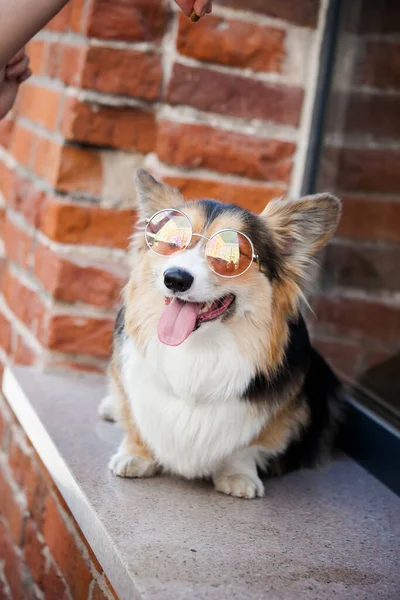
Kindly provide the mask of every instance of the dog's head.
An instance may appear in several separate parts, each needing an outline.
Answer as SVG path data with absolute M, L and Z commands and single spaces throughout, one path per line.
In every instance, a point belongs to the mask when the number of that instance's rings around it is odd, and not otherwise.
M 327 193 L 304 197 L 297 201 L 271 200 L 259 216 L 235 205 L 231 205 L 212 200 L 185 201 L 177 190 L 157 181 L 147 171 L 139 170 L 137 174 L 139 221 L 132 243 L 134 263 L 132 277 L 126 292 L 126 303 L 131 306 L 130 315 L 131 328 L 138 336 L 151 335 L 156 327 L 160 340 L 167 345 L 179 345 L 199 329 L 206 332 L 217 321 L 232 327 L 243 327 L 243 320 L 259 329 L 265 328 L 275 319 L 286 320 L 296 309 L 303 292 L 304 282 L 309 278 L 313 256 L 334 234 L 340 214 L 340 201 Z M 242 329 L 242 335 L 246 336 L 246 329 Z

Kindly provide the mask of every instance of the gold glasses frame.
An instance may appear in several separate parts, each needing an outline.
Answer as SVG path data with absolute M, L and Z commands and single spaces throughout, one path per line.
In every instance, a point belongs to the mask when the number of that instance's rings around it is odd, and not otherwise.
M 242 232 L 231 228 L 227 228 L 217 231 L 210 237 L 205 236 L 205 235 L 193 232 L 193 226 L 188 216 L 180 210 L 174 209 L 163 209 L 153 214 L 151 218 L 145 220 L 145 240 L 148 247 L 152 252 L 159 256 L 166 256 L 155 251 L 149 242 L 147 234 L 149 225 L 154 218 L 163 213 L 177 213 L 183 216 L 187 220 L 191 234 L 186 246 L 176 251 L 178 252 L 186 250 L 190 244 L 194 236 L 207 240 L 207 244 L 205 244 L 204 249 L 205 257 L 208 266 L 217 276 L 230 279 L 241 276 L 249 270 L 254 261 L 258 262 L 259 258 L 254 251 L 254 246 L 250 238 Z M 241 235 L 249 242 L 252 253 L 250 262 L 246 269 L 240 273 L 235 275 L 223 275 L 214 270 L 207 258 L 206 250 L 209 242 L 218 235 L 228 231 L 230 231 Z

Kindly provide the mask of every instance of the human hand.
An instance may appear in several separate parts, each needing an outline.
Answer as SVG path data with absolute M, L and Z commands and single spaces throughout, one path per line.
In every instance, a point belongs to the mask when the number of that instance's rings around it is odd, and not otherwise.
M 189 18 L 193 11 L 200 17 L 201 17 L 208 13 L 212 13 L 212 0 L 175 0 L 176 3 Z
M 0 119 L 4 118 L 14 104 L 20 84 L 31 76 L 32 72 L 29 68 L 29 59 L 25 52 L 25 48 L 22 48 L 9 62 L 6 67 L 0 70 Z

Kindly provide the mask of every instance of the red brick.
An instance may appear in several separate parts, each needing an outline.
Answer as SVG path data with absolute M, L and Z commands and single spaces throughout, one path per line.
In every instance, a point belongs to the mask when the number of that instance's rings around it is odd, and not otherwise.
M 312 338 L 313 344 L 316 348 L 332 366 L 337 371 L 339 375 L 343 374 L 349 377 L 353 377 L 355 376 L 362 352 L 362 347 L 359 343 L 343 339 L 337 339 L 326 337 L 320 337 L 316 336 Z
M 202 61 L 238 67 L 250 68 L 256 71 L 269 71 L 280 72 L 285 55 L 285 30 L 258 25 L 237 20 L 226 19 L 209 15 L 206 19 L 201 19 L 195 27 L 185 15 L 180 13 L 179 30 L 177 44 L 178 51 L 182 54 Z
M 48 348 L 62 352 L 78 354 L 86 354 L 102 358 L 109 358 L 114 322 L 112 319 L 96 319 L 88 317 L 81 317 L 73 315 L 53 315 L 49 321 L 48 334 L 46 342 Z
M 374 93 L 358 92 L 354 92 L 350 94 L 346 94 L 346 100 L 347 104 L 345 118 L 344 129 L 345 133 L 366 134 L 379 138 L 400 138 L 400 120 L 399 101 L 398 96 L 386 95 L 382 95 Z M 377 114 L 380 118 L 375 118 Z
M 245 9 L 288 21 L 302 26 L 315 27 L 317 23 L 320 2 L 317 0 L 303 0 L 300 2 L 297 0 L 264 0 L 246 0 L 245 6 L 242 0 L 216 0 L 216 4 L 221 4 L 230 7 L 240 9 Z
M 321 270 L 326 285 L 338 285 L 364 289 L 368 289 L 400 291 L 400 253 L 398 245 L 373 245 L 367 246 L 353 243 L 347 243 L 333 244 L 329 245 L 324 254 L 324 262 Z
M 1 289 L 4 274 L 7 266 L 7 260 L 4 255 L 3 257 L 0 257 L 0 287 Z
M 237 204 L 254 212 L 258 213 L 262 211 L 271 199 L 285 194 L 285 189 L 277 187 L 266 187 L 254 185 L 240 184 L 229 184 L 224 182 L 207 180 L 178 177 L 163 177 L 164 181 L 180 190 L 186 199 L 207 198 L 214 198 L 224 202 Z
M 84 10 L 86 2 L 85 0 L 73 0 L 70 2 L 71 6 L 70 22 L 69 24 L 72 31 L 79 33 L 83 33 L 83 18 Z
M 0 206 L 0 235 L 2 238 L 3 233 L 5 217 L 6 212 L 4 206 Z
M 16 181 L 15 196 L 10 204 L 17 212 L 20 212 L 27 222 L 36 226 L 40 220 L 40 216 L 44 206 L 45 199 L 45 195 L 43 191 L 37 189 L 32 182 L 28 180 L 19 179 Z
M 378 347 L 374 346 L 373 348 L 366 348 L 364 354 L 363 359 L 359 369 L 358 370 L 360 374 L 371 369 L 376 366 L 386 362 L 392 358 L 398 352 L 395 349 L 386 347 Z
M 102 190 L 102 165 L 101 156 L 98 152 L 86 149 L 83 149 L 72 146 L 63 146 L 61 152 L 59 167 L 56 179 L 52 182 L 57 190 L 65 192 L 87 192 L 96 195 L 100 195 Z
M 46 513 L 44 527 L 44 538 L 54 559 L 65 578 L 70 588 L 71 596 L 76 600 L 87 600 L 89 590 L 89 586 L 92 578 L 89 568 L 82 556 L 79 548 L 74 537 L 68 529 L 53 497 L 49 495 L 46 507 Z
M 64 106 L 63 120 L 61 125 L 63 134 L 68 140 L 103 146 L 119 148 L 126 150 L 137 150 L 144 153 L 150 152 L 154 149 L 156 141 L 156 124 L 154 115 L 139 108 L 110 107 L 86 103 L 74 98 L 66 98 Z
M 95 585 L 93 589 L 92 594 L 91 600 L 108 600 L 108 597 L 106 596 L 105 595 L 97 583 L 95 583 Z
M 37 136 L 33 164 L 33 171 L 40 177 L 47 180 L 53 186 L 57 180 L 62 150 L 62 145 L 51 138 Z
M 88 49 L 82 76 L 82 87 L 108 93 L 128 95 L 154 101 L 159 95 L 162 76 L 161 61 L 159 56 L 153 52 L 142 52 L 131 50 L 106 48 L 93 46 Z
M 367 42 L 362 70 L 361 80 L 363 84 L 380 88 L 400 88 L 400 42 L 386 42 L 382 41 Z
M 16 348 L 12 356 L 14 363 L 20 365 L 29 366 L 35 364 L 37 357 L 37 355 L 31 347 L 25 343 L 23 338 L 20 335 L 17 340 Z
M 364 342 L 367 338 L 389 342 L 398 343 L 400 336 L 400 308 L 377 300 L 342 297 L 338 295 L 323 296 L 321 295 L 315 298 L 313 305 L 318 322 L 314 329 L 318 333 L 323 333 L 329 335 L 342 335 L 349 336 Z
M 357 191 L 361 192 L 389 194 L 395 194 L 400 192 L 400 171 L 398 167 L 400 160 L 400 150 L 387 148 L 343 148 L 340 150 L 335 149 L 332 153 L 332 160 L 339 160 L 336 164 L 337 172 L 337 176 L 336 183 L 338 190 L 353 192 Z
M 50 138 L 38 137 L 37 142 L 34 163 L 34 170 L 36 174 L 46 180 L 56 189 L 65 192 L 87 192 L 98 196 L 101 192 L 102 186 L 102 167 L 101 156 L 97 151 L 66 145 L 62 145 Z
M 36 524 L 33 519 L 28 519 L 26 525 L 25 531 L 24 552 L 24 560 L 28 567 L 35 583 L 40 587 L 42 586 L 42 581 L 45 568 L 45 558 L 43 552 L 45 547 L 38 537 L 39 531 Z
M 62 55 L 60 67 L 57 75 L 66 85 L 75 86 L 80 86 L 82 77 L 82 74 L 86 57 L 86 48 L 81 46 L 76 46 L 64 45 L 62 49 Z
M 26 324 L 36 337 L 40 338 L 42 333 L 43 325 L 46 309 L 41 299 L 36 292 L 27 287 L 9 271 L 4 274 L 3 285 L 3 290 L 4 296 L 8 305 L 20 320 Z
M 69 2 L 46 26 L 46 29 L 59 32 L 63 32 L 68 30 L 69 26 L 70 17 L 71 11 L 71 7 Z
M 5 147 L 3 148 L 8 148 L 9 144 L 11 143 L 13 130 L 15 125 L 15 121 L 10 117 L 4 117 L 0 122 L 0 146 Z
M 48 567 L 43 576 L 42 583 L 42 588 L 44 595 L 44 600 L 69 600 L 71 597 L 66 585 L 63 580 L 59 574 L 55 565 L 51 562 Z
M 87 50 L 87 46 L 63 44 L 60 42 L 53 42 L 48 45 L 44 65 L 44 71 L 47 76 L 60 79 L 67 85 L 80 86 L 81 77 Z
M 15 195 L 15 181 L 17 176 L 14 170 L 10 168 L 0 161 L 0 190 L 2 193 L 6 202 L 11 204 L 13 202 Z
M 374 0 L 364 0 L 362 8 L 360 12 L 360 20 L 357 27 L 357 31 L 365 33 L 378 33 L 380 37 L 384 34 L 391 33 L 397 34 L 400 30 L 400 6 L 397 0 L 385 0 L 385 3 L 377 2 Z
M 25 451 L 14 434 L 12 437 L 8 455 L 8 460 L 14 481 L 20 488 L 24 488 L 26 476 L 30 469 L 31 457 Z
M 66 259 L 56 254 L 39 243 L 35 252 L 35 275 L 48 292 L 54 297 L 64 302 L 83 302 L 107 308 L 114 308 L 120 299 L 121 290 L 127 276 L 125 269 L 112 267 L 101 263 L 93 264 L 82 259 Z
M 101 155 L 96 151 L 78 147 L 60 144 L 49 138 L 38 137 L 35 155 L 34 168 L 36 174 L 45 179 L 56 189 L 63 192 L 87 192 L 94 195 L 100 195 L 102 188 L 102 166 Z
M 4 315 L 0 313 L 0 347 L 4 350 L 7 355 L 10 351 L 11 343 L 12 329 L 10 324 L 8 320 L 4 316 Z
M 30 464 L 24 480 L 24 490 L 27 502 L 27 507 L 32 518 L 40 531 L 44 520 L 45 507 L 48 493 L 49 485 L 54 485 L 52 479 L 49 483 L 46 478 L 50 477 L 44 467 L 36 455 L 31 456 Z
M 60 92 L 27 82 L 21 89 L 19 95 L 18 107 L 19 113 L 25 117 L 50 130 L 54 130 L 56 126 L 59 110 L 60 96 Z
M 11 592 L 11 600 L 23 600 L 24 573 L 23 564 L 19 554 L 2 520 L 0 520 L 0 556 L 4 564 L 4 575 Z M 8 595 L 4 600 L 8 599 Z
M 241 76 L 213 71 L 203 68 L 193 68 L 179 64 L 175 64 L 167 95 L 167 99 L 170 103 L 188 105 L 201 110 L 245 118 L 270 120 L 279 123 L 298 126 L 303 97 L 303 90 L 298 87 L 292 87 L 275 83 L 264 82 Z
M 26 167 L 30 167 L 34 138 L 34 134 L 28 129 L 17 123 L 14 127 L 10 145 L 10 151 L 19 163 Z
M 203 125 L 189 125 L 164 121 L 159 124 L 157 143 L 157 153 L 159 158 L 166 163 L 179 166 L 206 168 L 226 173 L 230 173 L 256 179 L 288 182 L 292 167 L 292 158 L 295 148 L 293 143 L 283 141 L 267 139 L 254 136 L 248 136 Z
M 17 174 L 15 170 L 9 168 L 0 162 L 0 188 L 8 205 L 16 211 L 21 213 L 27 222 L 33 225 L 37 224 L 43 207 L 44 197 L 44 193 L 36 188 L 30 180 Z
M 26 50 L 30 60 L 30 68 L 35 75 L 40 75 L 44 74 L 45 67 L 47 55 L 47 45 L 45 41 L 33 39 L 29 43 L 26 47 Z
M 42 596 L 41 591 L 34 587 L 33 584 L 31 585 L 28 584 L 29 589 L 26 589 L 25 592 L 24 600 L 42 600 Z
M 92 205 L 62 203 L 55 200 L 49 200 L 46 205 L 46 209 L 42 214 L 42 219 L 40 225 L 41 230 L 51 239 L 59 242 L 76 244 L 80 243 L 110 247 L 127 248 L 132 230 L 135 217 L 134 211 L 126 210 L 117 210 L 102 208 Z
M 156 41 L 161 39 L 168 21 L 169 11 L 168 7 L 158 0 L 114 0 L 111 8 L 108 0 L 92 0 L 90 6 L 84 30 L 88 36 L 101 38 L 134 41 Z
M 11 436 L 11 423 L 12 425 L 11 412 L 7 408 L 6 404 L 2 401 L 0 405 L 0 448 L 4 449 L 7 453 L 9 447 Z
M 8 259 L 26 268 L 27 267 L 30 254 L 32 247 L 32 237 L 13 223 L 8 218 L 5 222 L 3 230 L 3 242 L 4 240 L 6 254 Z
M 7 583 L 0 580 L 0 600 L 9 600 L 10 598 L 8 588 L 9 590 Z M 28 600 L 31 600 L 29 597 Z
M 13 490 L 5 474 L 1 468 L 0 471 L 0 514 L 6 521 L 14 541 L 18 545 L 20 544 L 22 537 L 24 517 L 24 508 L 17 500 Z M 2 556 L 0 551 L 0 557 Z
M 63 48 L 62 43 L 54 42 L 49 44 L 47 56 L 46 67 L 46 73 L 49 77 L 54 78 L 60 77 L 63 54 Z

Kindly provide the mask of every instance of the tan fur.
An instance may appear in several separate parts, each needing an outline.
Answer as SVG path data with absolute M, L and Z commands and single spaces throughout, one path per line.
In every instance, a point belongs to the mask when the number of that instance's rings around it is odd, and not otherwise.
M 308 279 L 310 267 L 313 263 L 312 257 L 321 249 L 334 234 L 340 217 L 340 203 L 335 197 L 328 194 L 319 194 L 312 196 L 307 196 L 295 202 L 288 200 L 279 199 L 271 201 L 259 216 L 264 219 L 272 234 L 281 256 L 286 257 L 285 264 L 285 269 L 289 278 L 298 286 L 296 294 L 301 295 L 302 287 Z
M 184 204 L 184 199 L 178 190 L 155 180 L 148 172 L 142 169 L 138 169 L 136 176 L 137 187 L 139 198 L 139 208 L 141 211 L 144 218 L 149 217 L 154 213 L 160 210 L 173 207 L 177 208 Z M 141 201 L 141 196 L 146 198 L 147 213 L 143 214 L 142 208 L 144 204 Z
M 309 420 L 309 411 L 305 402 L 300 402 L 295 396 L 281 405 L 275 413 L 269 420 L 256 439 L 249 445 L 254 446 L 261 446 L 272 452 L 283 452 L 291 441 L 298 438 L 302 428 L 308 424 Z
M 238 231 L 242 231 L 244 228 L 244 224 L 242 220 L 239 215 L 234 214 L 227 212 L 222 212 L 216 219 L 212 221 L 207 229 L 206 236 L 210 237 L 217 232 L 223 229 L 232 229 Z
M 137 267 L 135 271 L 139 271 L 139 277 L 130 279 L 124 291 L 124 296 L 126 309 L 125 316 L 125 325 L 127 333 L 135 339 L 138 350 L 144 353 L 147 343 L 156 330 L 159 317 L 164 307 L 164 300 L 157 292 L 153 286 L 146 286 L 142 285 L 151 278 L 150 257 L 148 255 L 140 259 L 137 259 Z

